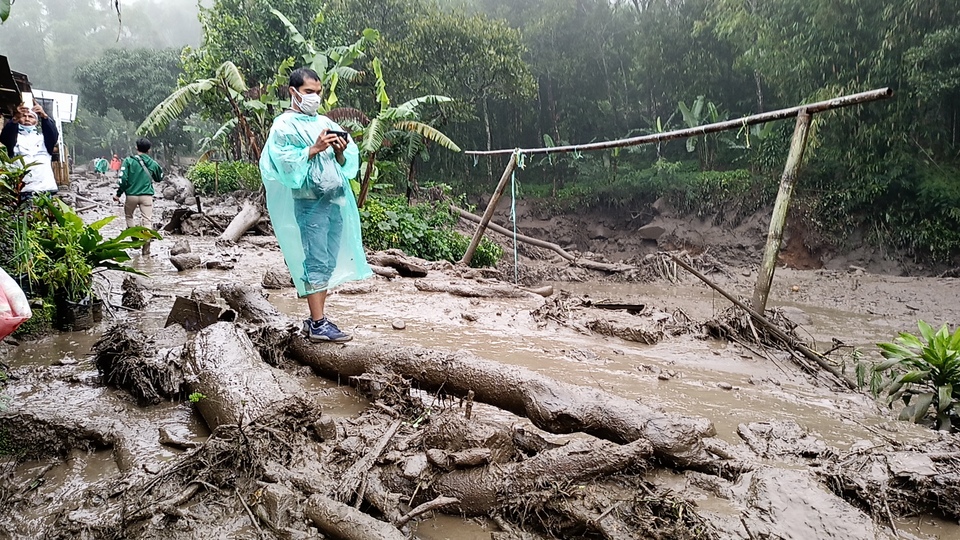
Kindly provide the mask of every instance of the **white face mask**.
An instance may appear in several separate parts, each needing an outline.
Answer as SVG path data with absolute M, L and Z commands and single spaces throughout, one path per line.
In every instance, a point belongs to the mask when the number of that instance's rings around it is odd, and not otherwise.
M 316 115 L 322 103 L 321 98 L 319 94 L 302 94 L 295 89 L 292 89 L 294 93 L 295 103 L 301 112 L 311 116 Z

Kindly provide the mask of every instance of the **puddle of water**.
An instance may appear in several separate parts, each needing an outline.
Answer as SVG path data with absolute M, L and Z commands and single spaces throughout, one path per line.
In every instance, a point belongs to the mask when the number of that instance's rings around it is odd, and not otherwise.
M 434 513 L 433 516 L 419 522 L 413 531 L 416 537 L 425 540 L 489 540 L 492 532 L 500 529 L 495 525 L 488 523 L 481 523 L 476 520 L 470 520 L 444 514 Z

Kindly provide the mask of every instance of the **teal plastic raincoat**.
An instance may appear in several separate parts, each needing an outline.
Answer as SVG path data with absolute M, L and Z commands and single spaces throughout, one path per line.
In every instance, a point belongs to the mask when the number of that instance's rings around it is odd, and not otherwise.
M 363 250 L 359 212 L 350 182 L 357 174 L 359 166 L 359 151 L 352 138 L 344 151 L 345 165 L 337 163 L 332 147 L 309 159 L 309 148 L 325 129 L 343 131 L 339 125 L 322 115 L 311 116 L 288 110 L 275 119 L 259 163 L 266 192 L 268 212 L 279 244 L 299 295 L 304 296 L 329 289 L 345 282 L 364 279 L 372 275 Z

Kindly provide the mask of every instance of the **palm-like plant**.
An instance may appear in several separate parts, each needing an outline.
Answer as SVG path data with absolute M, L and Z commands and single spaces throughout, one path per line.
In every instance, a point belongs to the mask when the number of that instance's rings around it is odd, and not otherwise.
M 255 160 L 259 158 L 260 148 L 257 138 L 246 119 L 241 108 L 247 101 L 244 96 L 249 90 L 237 66 L 230 61 L 226 61 L 217 68 L 213 77 L 200 79 L 178 88 L 153 109 L 137 130 L 138 134 L 152 134 L 162 131 L 175 119 L 181 116 L 187 107 L 205 95 L 217 94 L 227 101 L 242 132 L 246 138 L 249 155 Z
M 363 206 L 368 192 L 377 154 L 384 146 L 386 141 L 397 140 L 407 138 L 408 143 L 414 142 L 409 151 L 411 160 L 423 149 L 417 149 L 417 144 L 422 144 L 424 149 L 427 141 L 432 141 L 449 150 L 456 152 L 462 151 L 451 139 L 434 127 L 422 121 L 417 109 L 424 104 L 435 104 L 453 101 L 449 97 L 435 95 L 428 95 L 415 98 L 395 107 L 390 107 L 390 100 L 386 91 L 380 61 L 375 58 L 372 63 L 374 72 L 377 78 L 377 100 L 380 105 L 380 111 L 365 128 L 360 149 L 367 154 L 367 161 L 360 187 L 360 193 L 358 197 L 358 205 Z
M 931 406 L 935 409 L 940 430 L 950 430 L 955 412 L 954 408 L 960 401 L 960 327 L 951 334 L 946 323 L 937 331 L 921 319 L 918 323 L 920 337 L 907 333 L 900 333 L 895 343 L 880 343 L 881 354 L 886 360 L 873 369 L 874 377 L 870 384 L 876 393 L 883 388 L 882 373 L 889 372 L 891 376 L 885 389 L 891 403 L 901 398 L 907 406 L 901 411 L 900 419 L 918 422 L 926 416 Z

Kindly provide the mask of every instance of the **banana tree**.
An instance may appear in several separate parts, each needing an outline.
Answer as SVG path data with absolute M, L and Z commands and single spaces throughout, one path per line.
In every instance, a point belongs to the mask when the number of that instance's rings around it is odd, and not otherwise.
M 689 108 L 683 101 L 679 102 L 678 106 L 683 118 L 684 124 L 689 128 L 694 128 L 706 124 L 722 121 L 726 116 L 719 111 L 714 103 L 710 101 L 706 101 L 704 95 L 699 95 Z M 697 151 L 702 170 L 712 168 L 717 149 L 709 144 L 710 136 L 704 134 L 702 138 L 702 145 L 698 145 L 699 138 L 691 137 L 687 138 L 686 143 L 687 152 L 692 153 Z M 714 139 L 718 136 L 714 135 Z
M 379 41 L 380 33 L 376 30 L 368 28 L 363 31 L 360 38 L 352 44 L 321 49 L 313 40 L 307 39 L 283 13 L 271 7 L 271 12 L 277 17 L 286 28 L 290 36 L 291 41 L 303 49 L 302 58 L 306 66 L 314 70 L 320 75 L 322 84 L 328 91 L 328 95 L 321 112 L 325 112 L 335 107 L 338 101 L 336 93 L 337 84 L 341 80 L 351 83 L 359 82 L 364 78 L 364 72 L 352 67 L 353 63 L 365 56 L 366 47 Z M 325 21 L 322 13 L 318 13 L 313 22 L 320 25 Z
M 417 109 L 424 104 L 437 104 L 453 101 L 449 97 L 435 95 L 427 95 L 412 99 L 395 107 L 390 107 L 390 99 L 386 91 L 380 60 L 375 58 L 372 63 L 374 72 L 377 78 L 376 89 L 380 110 L 377 116 L 371 120 L 364 130 L 360 149 L 368 155 L 357 201 L 359 206 L 363 206 L 369 190 L 371 176 L 375 168 L 376 156 L 384 147 L 386 141 L 399 141 L 405 137 L 409 145 L 413 137 L 410 159 L 414 159 L 419 151 L 416 145 L 419 140 L 425 149 L 427 141 L 432 141 L 451 151 L 460 152 L 460 147 L 436 128 L 422 121 Z
M 239 127 L 246 139 L 248 153 L 252 160 L 258 160 L 261 149 L 256 135 L 249 124 L 242 108 L 251 102 L 245 96 L 249 90 L 237 66 L 230 61 L 226 61 L 217 68 L 213 77 L 197 80 L 179 88 L 157 105 L 138 128 L 138 134 L 147 135 L 161 132 L 175 119 L 181 116 L 189 105 L 198 101 L 203 96 L 211 94 L 220 96 L 228 103 Z

